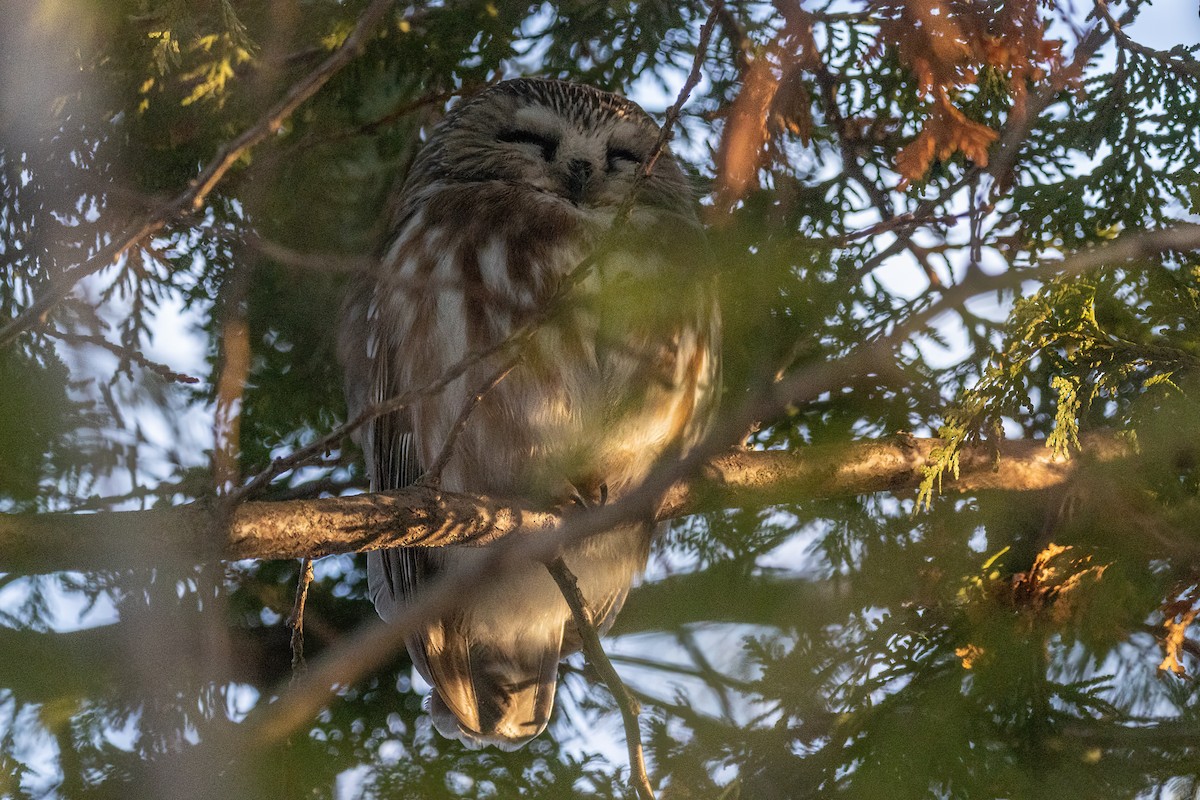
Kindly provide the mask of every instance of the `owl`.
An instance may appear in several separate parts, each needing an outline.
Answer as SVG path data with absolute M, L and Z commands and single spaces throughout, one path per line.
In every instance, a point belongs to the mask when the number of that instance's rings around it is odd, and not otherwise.
M 485 357 L 444 388 L 366 426 L 360 438 L 373 491 L 411 485 L 442 453 L 464 409 L 469 409 L 439 476 L 441 489 L 560 503 L 599 504 L 638 485 L 658 459 L 683 454 L 702 437 L 715 404 L 719 374 L 719 320 L 689 181 L 672 155 L 663 153 L 638 189 L 616 243 L 586 268 L 578 269 L 610 231 L 660 133 L 657 125 L 637 104 L 585 85 L 544 79 L 513 79 L 495 85 L 456 106 L 429 135 L 395 201 L 391 230 L 375 270 L 354 289 L 345 309 L 339 344 L 351 414 L 366 404 L 430 385 L 466 356 L 492 348 L 534 318 L 540 322 L 519 348 L 515 366 L 474 405 L 472 399 L 508 356 Z M 568 608 L 544 564 L 532 562 L 470 589 L 455 609 L 410 635 L 406 643 L 415 668 L 433 687 L 428 707 L 436 730 L 471 747 L 518 748 L 545 729 L 552 709 L 559 661 L 581 646 Z M 602 633 L 608 630 L 648 557 L 652 524 L 629 524 L 580 543 L 563 554 Z M 367 554 L 369 591 L 379 615 L 391 620 L 448 565 L 488 558 L 487 547 L 396 548 Z

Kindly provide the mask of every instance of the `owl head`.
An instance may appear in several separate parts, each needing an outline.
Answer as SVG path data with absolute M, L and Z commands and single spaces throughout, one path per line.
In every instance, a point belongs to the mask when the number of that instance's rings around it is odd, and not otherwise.
M 581 209 L 615 209 L 627 197 L 643 161 L 654 151 L 660 128 L 644 110 L 628 99 L 584 85 L 545 79 L 523 78 L 500 82 L 457 106 L 431 135 L 409 176 L 409 187 L 443 183 L 505 182 L 537 190 Z M 693 198 L 687 178 L 669 153 L 664 152 L 638 192 L 637 204 L 692 217 Z

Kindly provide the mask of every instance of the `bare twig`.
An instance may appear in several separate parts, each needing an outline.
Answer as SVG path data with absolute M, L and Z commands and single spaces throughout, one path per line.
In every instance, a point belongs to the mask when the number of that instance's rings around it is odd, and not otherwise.
M 436 459 L 420 478 L 420 484 L 435 487 L 439 485 L 441 474 L 450 458 L 458 438 L 466 426 L 472 414 L 488 393 L 508 375 L 517 363 L 518 357 L 514 356 L 507 359 L 467 400 L 450 430 Z
M 291 664 L 293 680 L 307 667 L 304 656 L 304 614 L 309 588 L 314 577 L 313 568 L 313 558 L 305 557 L 302 561 L 292 610 L 287 620 L 287 624 L 291 631 L 290 643 L 292 655 Z
M 643 164 L 636 183 L 649 177 L 655 164 L 663 152 L 682 111 L 682 108 L 699 82 L 704 61 L 706 57 L 713 30 L 724 8 L 724 0 L 715 0 L 711 11 L 700 31 L 696 51 L 690 71 L 674 102 L 667 111 L 655 145 L 650 155 Z M 636 191 L 631 191 L 629 195 L 631 199 L 636 196 Z
M 665 151 L 684 106 L 698 83 L 713 31 L 720 13 L 724 6 L 723 0 L 715 0 L 713 8 L 701 29 L 692 66 L 688 76 L 672 104 L 667 110 L 655 144 L 641 165 L 622 203 L 617 209 L 607 236 L 607 242 L 615 241 L 619 233 L 623 228 L 638 198 L 640 187 L 651 175 L 655 165 Z
M 968 185 L 977 171 L 977 167 L 968 170 L 955 181 L 949 184 L 936 196 L 920 201 L 913 210 L 904 212 L 891 220 L 884 220 L 875 226 L 884 226 L 884 230 L 891 228 L 899 229 L 894 240 L 862 265 L 856 272 L 859 278 L 864 277 L 872 272 L 893 256 L 908 247 L 921 224 L 929 219 L 939 207 L 951 201 L 961 189 Z M 861 234 L 855 231 L 855 238 Z
M 84 344 L 99 347 L 108 351 L 124 361 L 136 364 L 170 382 L 193 384 L 200 382 L 198 378 L 175 371 L 163 364 L 151 360 L 135 349 L 114 343 L 99 335 L 81 334 L 46 328 L 45 334 L 61 341 L 68 345 L 79 345 Z
M 231 168 L 247 151 L 276 133 L 291 114 L 318 91 L 360 51 L 395 0 L 374 0 L 363 13 L 345 42 L 314 70 L 290 88 L 283 98 L 252 126 L 222 148 L 188 188 L 112 241 L 89 260 L 59 273 L 30 305 L 0 330 L 0 347 L 8 346 L 21 334 L 39 322 L 80 280 L 107 267 L 171 222 L 201 208 L 209 194 Z
M 647 775 L 638 719 L 640 708 L 637 702 L 628 691 L 603 649 L 592 618 L 574 575 L 560 556 L 547 563 L 547 569 L 559 587 L 569 607 L 586 656 L 609 690 L 616 702 L 624 725 L 630 764 L 630 784 L 641 800 L 654 800 L 654 794 Z

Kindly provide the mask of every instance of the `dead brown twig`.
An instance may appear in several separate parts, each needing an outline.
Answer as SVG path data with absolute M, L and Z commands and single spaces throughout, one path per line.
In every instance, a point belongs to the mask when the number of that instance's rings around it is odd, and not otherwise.
M 304 655 L 304 615 L 309 588 L 314 576 L 312 558 L 304 557 L 302 561 L 292 610 L 286 622 L 291 631 L 290 643 L 292 654 L 291 665 L 293 682 L 301 674 L 306 667 Z
M 438 455 L 432 464 L 420 478 L 419 484 L 436 487 L 440 482 L 441 474 L 450 458 L 457 441 L 475 410 L 483 400 L 512 370 L 516 366 L 519 356 L 515 355 L 505 360 L 468 399 L 452 426 Z
M 569 607 L 586 656 L 615 699 L 623 721 L 630 763 L 630 783 L 640 800 L 654 800 L 654 794 L 647 775 L 638 719 L 640 712 L 638 701 L 628 692 L 602 646 L 592 618 L 574 575 L 560 556 L 547 563 L 547 569 L 559 587 Z

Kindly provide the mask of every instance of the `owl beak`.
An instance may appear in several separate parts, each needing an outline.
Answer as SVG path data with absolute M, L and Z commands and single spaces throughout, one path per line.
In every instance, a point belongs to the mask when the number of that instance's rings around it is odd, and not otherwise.
M 581 203 L 587 193 L 594 168 L 590 162 L 580 159 L 574 159 L 567 164 L 567 178 L 566 185 L 568 198 L 576 205 Z

